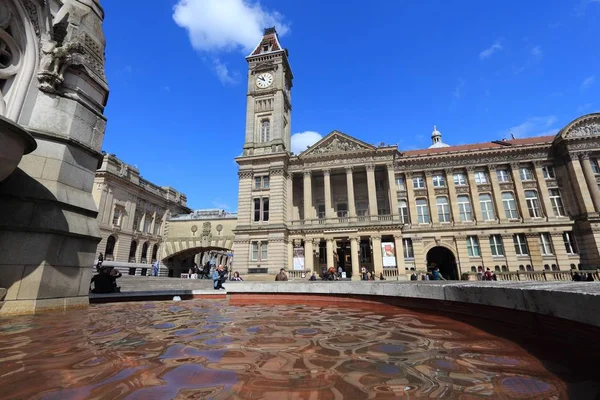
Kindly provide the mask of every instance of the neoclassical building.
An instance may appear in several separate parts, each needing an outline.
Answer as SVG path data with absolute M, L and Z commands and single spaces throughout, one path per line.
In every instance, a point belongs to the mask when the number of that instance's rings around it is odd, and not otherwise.
M 162 244 L 168 230 L 167 220 L 172 215 L 190 213 L 185 195 L 170 187 L 160 187 L 142 178 L 137 168 L 122 161 L 112 154 L 105 154 L 95 176 L 92 194 L 98 211 L 97 219 L 102 239 L 98 246 L 98 252 L 103 253 L 105 260 L 120 268 L 122 272 L 134 275 L 143 275 L 150 274 L 150 264 L 155 260 L 162 260 Z
M 406 152 L 394 145 L 372 145 L 336 130 L 298 155 L 290 152 L 291 94 L 293 77 L 286 50 L 281 45 L 274 29 L 267 29 L 260 43 L 247 59 L 249 66 L 245 141 L 242 155 L 236 158 L 239 168 L 239 202 L 234 244 L 234 268 L 246 274 L 275 274 L 281 268 L 309 271 L 328 266 L 342 267 L 348 276 L 357 279 L 359 268 L 365 266 L 376 274 L 405 279 L 408 272 L 438 266 L 446 278 L 460 278 L 464 273 L 487 268 L 499 271 L 535 271 L 597 268 L 600 263 L 600 190 L 598 186 L 600 171 L 597 158 L 600 154 L 600 114 L 585 115 L 565 126 L 557 135 L 452 146 L 442 143 L 440 132 L 434 128 L 431 148 Z

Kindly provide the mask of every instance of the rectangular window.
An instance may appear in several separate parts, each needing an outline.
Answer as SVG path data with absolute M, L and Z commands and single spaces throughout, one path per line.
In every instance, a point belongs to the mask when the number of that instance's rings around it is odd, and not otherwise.
M 267 260 L 268 258 L 268 243 L 266 242 L 261 242 L 261 260 Z
M 326 242 L 324 241 L 320 241 L 319 244 L 319 263 L 321 264 L 326 263 Z
M 498 169 L 496 172 L 497 178 L 500 183 L 510 182 L 510 175 L 508 170 L 506 169 Z
M 549 233 L 541 233 L 540 236 L 540 244 L 541 254 L 544 255 L 553 255 L 551 241 Z
M 413 248 L 412 239 L 403 239 L 403 246 L 404 258 L 407 259 L 413 259 L 414 257 L 414 252 Z
M 563 240 L 567 254 L 577 254 L 577 250 L 576 245 L 573 234 L 572 232 L 564 232 L 563 235 Z
M 396 180 L 397 189 L 400 191 L 405 191 L 406 189 L 406 185 L 405 178 L 403 177 L 397 177 Z
M 348 214 L 347 203 L 338 203 L 337 206 L 337 216 L 341 218 L 342 217 L 348 217 Z
M 467 246 L 468 256 L 471 257 L 480 257 L 481 255 L 478 240 L 479 239 L 475 236 L 467 236 Z
M 357 216 L 367 216 L 368 214 L 368 204 L 365 202 L 359 202 L 356 204 L 357 212 Z M 324 207 L 323 210 L 324 212 Z
M 528 249 L 525 236 L 524 234 L 514 234 L 513 237 L 516 255 L 521 256 L 527 256 L 528 254 Z
M 371 262 L 371 252 L 369 242 L 365 242 L 361 241 L 360 244 L 360 261 L 363 262 Z
M 503 202 L 505 213 L 507 219 L 518 219 L 519 217 L 516 202 L 514 196 L 512 192 L 503 192 L 502 195 Z
M 472 211 L 470 201 L 468 196 L 462 195 L 457 197 L 460 217 L 461 222 L 468 222 L 472 221 Z
M 269 198 L 264 198 L 262 199 L 263 207 L 263 221 L 268 221 L 269 219 Z
M 547 165 L 549 166 L 543 166 L 542 169 L 544 179 L 548 180 L 549 179 L 555 179 L 556 177 L 554 168 L 555 167 Z
M 423 177 L 413 177 L 413 185 L 414 189 L 421 189 L 425 188 L 425 181 Z
M 269 187 L 270 182 L 269 180 L 269 176 L 257 176 L 253 179 L 255 179 L 255 189 L 268 189 Z
M 492 256 L 504 256 L 504 252 L 502 239 L 500 235 L 491 235 L 489 238 L 490 245 Z
M 261 222 L 259 221 L 267 222 L 269 219 L 269 198 L 256 198 L 253 200 L 254 204 L 254 222 Z
M 264 189 L 268 189 L 270 186 L 270 177 L 268 176 L 264 176 L 263 179 L 263 187 Z
M 463 173 L 455 173 L 453 176 L 453 180 L 455 185 L 458 186 L 463 186 L 467 184 L 467 179 L 465 174 Z
M 146 216 L 144 219 L 144 233 L 150 233 L 150 231 L 152 223 L 152 218 L 150 215 L 146 215 Z
M 493 206 L 492 199 L 490 194 L 480 194 L 479 196 L 482 214 L 483 219 L 486 220 L 494 220 L 495 218 L 495 214 Z
M 542 216 L 539 200 L 536 191 L 532 190 L 529 190 L 525 192 L 526 201 L 530 217 L 535 218 L 541 218 Z
M 522 167 L 519 169 L 520 179 L 523 181 L 528 181 L 533 180 L 533 175 L 531 169 L 528 167 Z
M 376 180 L 376 190 L 380 191 L 384 191 L 386 188 L 385 181 L 383 180 Z
M 560 193 L 559 189 L 553 188 L 549 190 L 549 194 L 554 213 L 554 215 L 558 217 L 567 215 L 565 213 L 564 207 Z
M 488 179 L 487 175 L 485 171 L 476 171 L 474 174 L 476 184 L 484 184 L 488 183 Z
M 445 187 L 446 185 L 444 176 L 439 174 L 435 174 L 437 175 L 433 175 L 432 179 L 434 188 L 435 187 L 439 187 L 437 188 Z
M 256 177 L 254 178 L 255 180 L 255 189 L 261 189 L 262 185 L 262 181 L 261 177 Z
M 325 206 L 324 204 L 318 204 L 317 207 L 317 216 L 319 219 L 323 219 L 326 217 L 326 213 Z
M 140 214 L 136 212 L 134 217 L 133 224 L 133 228 L 132 226 L 133 231 L 138 231 L 139 229 L 139 224 L 141 217 L 140 219 Z
M 398 209 L 400 217 L 402 223 L 406 224 L 410 223 L 409 216 L 409 211 L 408 207 L 407 202 L 405 199 L 401 199 L 398 203 Z
M 260 198 L 256 198 L 253 200 L 254 204 L 254 221 L 256 222 L 260 221 L 261 213 L 261 200 Z
M 418 221 L 419 224 L 427 224 L 430 222 L 429 211 L 427 201 L 426 199 L 417 199 L 416 202 Z
M 252 242 L 251 245 L 251 260 L 254 261 L 258 261 L 259 251 L 259 242 Z
M 112 224 L 115 226 L 120 226 L 121 222 L 122 209 L 120 207 L 116 207 L 114 210 L 113 219 Z
M 447 223 L 451 222 L 451 215 L 450 208 L 447 197 L 437 197 L 436 200 L 438 214 L 439 222 L 442 223 Z
M 378 215 L 390 215 L 387 202 L 386 198 L 380 198 L 378 199 L 377 200 L 377 205 Z
M 598 161 L 599 160 L 590 158 L 589 160 L 591 164 L 594 174 L 600 174 L 600 169 L 598 165 Z
M 158 219 L 154 225 L 154 235 L 158 236 L 160 234 L 160 230 L 162 223 L 162 221 Z

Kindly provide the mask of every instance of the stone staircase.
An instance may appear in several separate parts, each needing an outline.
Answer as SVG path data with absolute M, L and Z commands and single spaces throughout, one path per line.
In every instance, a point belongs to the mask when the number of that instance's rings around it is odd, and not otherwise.
M 121 293 L 128 292 L 157 292 L 170 291 L 193 290 L 213 290 L 213 284 L 212 280 L 201 279 L 186 279 L 174 278 L 133 276 L 123 275 L 122 277 L 117 279 L 117 285 L 121 287 Z

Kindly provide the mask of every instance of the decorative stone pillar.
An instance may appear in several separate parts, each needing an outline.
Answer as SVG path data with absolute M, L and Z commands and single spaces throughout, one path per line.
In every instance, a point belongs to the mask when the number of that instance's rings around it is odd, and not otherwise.
M 497 172 L 497 166 L 493 164 L 488 166 L 489 174 L 493 192 L 493 199 L 496 210 L 496 216 L 499 221 L 503 223 L 507 221 L 506 215 L 503 204 L 502 199 L 502 192 L 498 181 Z
M 395 249 L 396 262 L 398 271 L 399 280 L 403 280 L 406 278 L 402 275 L 406 275 L 404 255 L 403 248 L 403 236 L 400 234 L 394 235 Z
M 378 219 L 377 199 L 376 195 L 375 172 L 375 165 L 370 164 L 366 166 L 367 176 L 367 186 L 368 193 L 369 211 L 370 219 L 373 221 Z
M 333 218 L 333 211 L 331 193 L 331 189 L 330 170 L 323 170 L 324 180 L 324 187 L 325 209 L 325 217 L 328 219 Z
M 457 252 L 456 256 L 457 258 L 457 262 L 458 272 L 462 280 L 462 274 L 465 272 L 471 271 L 471 266 L 478 263 L 471 263 L 470 257 L 468 255 L 466 240 L 466 235 L 462 234 L 459 234 L 454 236 L 455 246 Z
M 415 270 L 418 271 L 426 271 L 427 269 L 426 254 L 424 253 L 424 249 L 422 237 L 413 237 L 412 238 L 414 256 Z
M 459 212 L 457 196 L 456 189 L 453 178 L 453 170 L 454 169 L 450 168 L 445 169 L 446 178 L 446 182 L 448 190 L 448 195 L 452 213 L 452 219 L 455 223 L 460 222 L 460 212 Z
M 337 271 L 337 267 L 338 266 L 334 265 L 334 245 L 335 241 L 331 238 L 327 238 L 326 241 L 326 249 L 327 255 L 326 253 L 327 268 L 334 267 Z
M 511 175 L 513 182 L 515 190 L 515 195 L 516 199 L 519 209 L 520 216 L 522 220 L 531 220 L 527 206 L 523 185 L 520 176 L 519 167 L 520 169 L 520 164 L 516 162 L 510 164 L 511 170 Z M 517 268 L 518 271 L 518 265 Z
M 416 207 L 416 203 L 414 191 L 414 185 L 412 179 L 412 172 L 406 172 L 405 175 L 406 182 L 407 200 L 409 211 L 409 220 L 412 225 L 418 225 L 418 217 Z
M 517 257 L 513 238 L 513 234 L 501 234 L 502 242 L 505 254 L 508 271 L 515 272 L 519 270 L 518 265 L 519 265 Z
M 305 263 L 305 269 L 309 272 L 315 271 L 314 266 L 314 257 L 313 244 L 312 239 L 306 238 L 304 240 Z
M 550 234 L 553 250 L 556 258 L 557 264 L 560 270 L 570 270 L 570 266 L 569 257 L 567 254 L 564 243 L 564 238 L 563 240 L 562 232 L 551 232 Z
M 396 183 L 395 172 L 393 162 L 386 165 L 388 176 L 388 186 L 390 209 L 390 214 L 393 220 L 399 219 L 398 204 L 398 192 Z
M 592 201 L 596 212 L 600 212 L 600 190 L 595 176 L 591 166 L 588 153 L 582 153 L 578 156 L 580 161 Z
M 286 183 L 287 181 L 287 214 L 286 212 L 287 218 L 287 222 L 289 223 L 295 219 L 294 217 L 293 208 L 293 175 L 292 173 L 288 173 Z
M 288 240 L 288 261 L 287 265 L 288 265 L 287 269 L 289 270 L 293 270 L 293 264 L 294 248 L 295 244 L 293 240 L 289 239 Z M 305 257 L 306 259 L 306 254 Z
M 353 281 L 357 281 L 361 280 L 360 271 L 358 245 L 360 238 L 356 237 L 350 237 L 351 251 L 352 274 L 351 278 Z
M 543 173 L 542 167 L 543 165 L 541 161 L 534 161 L 534 167 L 538 189 L 538 198 L 540 198 L 544 210 L 544 214 L 547 219 L 551 217 L 555 217 L 554 213 L 550 199 L 548 188 Z
M 354 192 L 353 173 L 353 167 L 346 167 L 345 171 L 346 171 L 347 194 L 348 202 L 349 217 L 352 218 L 356 217 L 356 209 Z
M 594 205 L 587 184 L 582 167 L 577 154 L 570 154 L 566 160 L 568 173 L 568 180 L 572 186 L 574 194 L 577 200 L 579 212 L 579 214 L 589 214 L 594 212 Z
M 425 171 L 426 181 L 426 188 L 428 196 L 428 201 L 429 205 L 431 222 L 435 224 L 439 224 L 439 217 L 437 208 L 437 204 L 435 192 L 433 185 L 433 181 L 432 177 L 433 173 L 432 171 Z
M 373 257 L 373 261 L 375 276 L 374 278 L 376 279 L 380 276 L 378 275 L 383 272 L 382 246 L 381 243 L 381 235 L 372 235 L 371 238 Z
M 544 270 L 543 266 L 544 264 L 541 251 L 541 247 L 540 242 L 539 233 L 525 233 L 527 245 L 529 252 L 529 256 L 533 269 L 539 271 Z
M 480 200 L 479 202 L 479 192 L 475 178 L 475 166 L 468 166 L 467 169 L 468 179 L 472 205 L 473 205 L 473 211 L 475 215 L 475 218 L 478 224 L 483 222 Z
M 304 199 L 304 206 L 303 204 L 304 212 L 304 219 L 305 223 L 314 219 L 314 208 L 312 202 L 312 186 L 311 171 L 304 171 L 303 180 L 303 187 L 304 191 L 303 195 Z

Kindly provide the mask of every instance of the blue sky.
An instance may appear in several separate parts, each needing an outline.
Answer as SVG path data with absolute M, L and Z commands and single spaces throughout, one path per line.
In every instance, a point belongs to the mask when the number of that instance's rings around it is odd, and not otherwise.
M 282 45 L 288 48 L 294 75 L 292 125 L 295 146 L 303 146 L 336 129 L 370 143 L 397 143 L 402 150 L 428 147 L 434 123 L 442 133 L 444 142 L 452 145 L 501 139 L 511 132 L 518 137 L 552 134 L 581 114 L 600 111 L 600 0 L 536 0 L 480 1 L 387 0 L 330 2 L 311 0 L 295 1 L 205 0 L 101 0 L 105 11 L 107 74 L 111 92 L 106 112 L 108 123 L 103 149 L 138 167 L 145 178 L 159 185 L 169 185 L 187 194 L 189 207 L 237 209 L 237 166 L 232 159 L 241 153 L 244 138 L 247 64 L 244 58 L 260 39 L 263 26 L 277 25 Z

